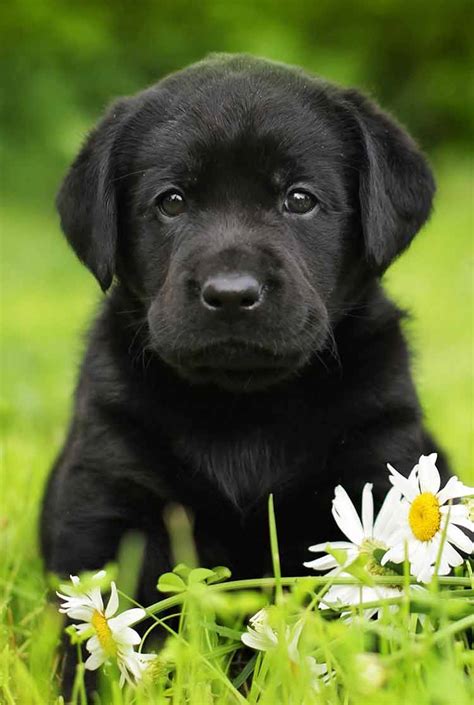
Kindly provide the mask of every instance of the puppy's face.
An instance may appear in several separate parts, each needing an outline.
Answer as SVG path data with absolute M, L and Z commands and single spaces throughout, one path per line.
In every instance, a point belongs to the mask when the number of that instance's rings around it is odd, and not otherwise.
M 331 327 L 366 277 L 381 270 L 407 244 L 430 208 L 432 182 L 421 156 L 397 126 L 356 95 L 334 90 L 298 72 L 257 61 L 229 59 L 201 64 L 170 78 L 138 97 L 122 102 L 112 111 L 86 145 L 89 159 L 99 159 L 94 222 L 88 224 L 97 250 L 97 228 L 102 230 L 103 251 L 110 264 L 91 264 L 76 243 L 76 249 L 103 284 L 111 277 L 110 260 L 117 275 L 144 303 L 151 349 L 192 383 L 210 382 L 231 390 L 249 390 L 264 387 L 290 375 L 331 342 Z M 374 125 L 386 133 L 387 121 L 396 147 L 417 158 L 416 168 L 425 170 L 425 214 L 412 214 L 406 197 L 398 213 L 377 170 L 388 180 L 393 165 L 382 162 L 381 147 L 371 145 L 377 136 L 364 121 L 363 111 L 371 108 Z M 65 230 L 70 234 L 71 193 L 81 165 L 78 158 L 58 199 Z M 383 218 L 404 218 L 404 223 L 390 222 L 383 234 Z M 87 236 L 83 225 L 80 240 Z
M 126 223 L 121 241 L 119 273 L 149 303 L 147 316 L 151 346 L 161 357 L 191 381 L 212 381 L 230 388 L 252 388 L 270 383 L 293 372 L 327 343 L 332 308 L 338 303 L 341 278 L 348 274 L 347 264 L 354 261 L 358 239 L 354 214 L 357 183 L 341 158 L 351 147 L 331 124 L 338 120 L 327 105 L 306 106 L 297 94 L 263 85 L 259 90 L 245 77 L 203 85 L 197 93 L 178 95 L 163 121 L 158 100 L 154 117 L 139 113 L 135 129 L 141 137 L 138 147 L 124 154 L 123 169 L 136 175 L 127 184 L 128 199 L 124 217 Z

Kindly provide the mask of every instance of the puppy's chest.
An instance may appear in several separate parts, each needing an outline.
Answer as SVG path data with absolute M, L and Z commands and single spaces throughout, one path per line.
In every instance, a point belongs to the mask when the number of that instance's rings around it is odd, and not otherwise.
M 242 507 L 265 497 L 271 492 L 283 490 L 294 482 L 297 477 L 303 475 L 314 459 L 310 448 L 303 446 L 297 447 L 283 438 L 257 431 L 241 434 L 231 434 L 225 438 L 201 437 L 197 436 L 177 439 L 174 443 L 174 451 L 186 466 L 186 471 L 192 473 L 193 479 L 204 478 L 237 507 Z

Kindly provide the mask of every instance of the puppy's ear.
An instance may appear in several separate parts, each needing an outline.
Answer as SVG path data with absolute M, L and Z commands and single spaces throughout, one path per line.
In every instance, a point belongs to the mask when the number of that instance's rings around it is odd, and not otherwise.
M 104 293 L 110 286 L 115 272 L 115 260 L 117 240 L 117 209 L 114 179 L 114 149 L 119 132 L 130 111 L 130 100 L 126 99 L 114 103 L 100 123 L 90 134 L 67 174 L 57 195 L 56 204 L 61 220 L 61 226 L 70 244 L 81 261 L 87 266 L 97 279 Z
M 345 96 L 357 121 L 362 140 L 365 158 L 360 173 L 359 191 L 362 223 L 367 258 L 377 272 L 382 273 L 389 265 L 408 245 L 429 216 L 435 191 L 435 183 L 427 161 L 411 137 L 389 116 L 376 107 L 371 101 L 356 91 L 345 91 Z

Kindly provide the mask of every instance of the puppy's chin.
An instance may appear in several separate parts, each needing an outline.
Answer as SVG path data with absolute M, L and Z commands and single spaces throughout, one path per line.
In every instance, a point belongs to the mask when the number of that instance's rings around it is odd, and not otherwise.
M 210 384 L 218 387 L 226 391 L 236 393 L 248 393 L 263 390 L 282 381 L 291 376 L 296 372 L 297 368 L 283 368 L 248 370 L 228 370 L 221 368 L 191 367 L 180 366 L 175 368 L 179 375 L 190 383 L 202 385 Z
M 169 365 L 184 379 L 193 384 L 202 385 L 214 385 L 224 390 L 236 393 L 247 393 L 265 389 L 282 381 L 294 375 L 305 363 L 309 356 L 293 351 L 287 353 L 276 354 L 264 349 L 247 345 L 238 344 L 214 345 L 191 351 L 180 351 L 179 355 L 175 354 L 166 354 L 162 349 L 159 353 L 161 358 Z

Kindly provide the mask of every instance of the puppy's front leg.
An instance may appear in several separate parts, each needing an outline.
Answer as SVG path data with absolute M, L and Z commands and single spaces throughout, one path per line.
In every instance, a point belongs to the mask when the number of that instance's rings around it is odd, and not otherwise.
M 102 467 L 101 472 L 79 465 L 68 465 L 60 461 L 54 470 L 46 493 L 42 515 L 41 528 L 43 551 L 46 567 L 66 579 L 85 570 L 96 571 L 115 559 L 121 539 L 128 530 L 133 529 L 141 531 L 147 535 L 147 554 L 151 553 L 150 546 L 159 547 L 155 552 L 161 554 L 152 561 L 156 571 L 168 569 L 169 563 L 168 544 L 158 505 L 153 527 L 146 525 L 143 502 L 147 501 L 148 513 L 154 504 L 153 497 L 148 494 L 146 501 L 129 480 L 128 488 L 120 487 L 120 482 Z M 77 661 L 77 649 L 69 643 L 66 635 L 62 642 L 61 690 L 64 696 L 70 698 L 76 673 Z M 90 694 L 95 688 L 96 680 L 93 673 L 86 672 L 86 688 Z M 83 652 L 84 659 L 89 654 Z
M 42 511 L 41 524 L 42 551 L 47 569 L 61 575 L 77 574 L 82 571 L 100 569 L 108 562 L 114 559 L 120 539 L 130 525 L 130 512 L 124 504 L 117 504 L 116 493 L 98 475 L 82 468 L 58 466 L 54 471 L 47 489 Z
M 68 466 L 60 460 L 54 470 L 47 488 L 42 511 L 41 524 L 42 550 L 47 570 L 54 572 L 66 579 L 71 575 L 76 575 L 86 570 L 98 570 L 114 558 L 120 539 L 127 527 L 127 516 L 119 516 L 113 504 L 107 500 L 107 489 L 98 482 L 93 473 L 81 467 Z M 67 634 L 63 632 L 60 649 L 61 653 L 60 669 L 61 691 L 67 702 L 71 698 L 78 662 L 77 647 L 72 645 Z M 94 692 L 96 685 L 95 673 L 87 672 L 85 680 L 87 692 Z M 86 657 L 84 649 L 82 657 Z

